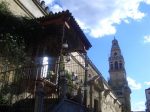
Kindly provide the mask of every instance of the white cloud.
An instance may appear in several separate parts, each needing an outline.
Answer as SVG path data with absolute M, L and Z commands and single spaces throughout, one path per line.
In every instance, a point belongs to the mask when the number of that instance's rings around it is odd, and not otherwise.
M 55 0 L 44 0 L 46 5 L 52 4 L 54 1 Z M 41 1 L 43 0 L 39 0 Z
M 142 88 L 140 87 L 142 87 L 140 83 L 138 83 L 133 79 L 129 77 L 127 77 L 128 83 L 131 89 L 134 90 L 138 90 Z
M 150 0 L 93 0 L 79 0 L 81 1 L 75 0 L 50 0 L 51 1 L 49 5 L 51 7 L 52 11 L 56 12 L 57 10 L 56 11 L 54 7 L 56 7 L 55 5 L 57 4 L 57 8 L 59 7 L 63 9 L 65 9 L 63 10 L 69 9 L 70 11 L 76 19 L 80 21 L 79 25 L 81 25 L 81 28 L 87 31 L 92 36 L 96 38 L 101 37 L 107 35 L 114 35 L 116 32 L 116 25 L 122 23 L 120 22 L 130 23 L 129 19 L 138 20 L 142 19 L 145 15 L 144 13 L 139 10 L 139 6 L 141 2 L 148 4 L 150 4 Z M 44 0 L 47 1 L 49 1 L 48 0 Z M 61 7 L 60 6 L 61 3 Z
M 144 35 L 144 43 L 150 43 L 150 35 L 146 35 L 145 37 Z
M 144 82 L 145 85 L 150 86 L 150 82 Z
M 150 4 L 150 0 L 143 0 L 148 4 Z
M 53 8 L 52 6 L 50 10 L 52 10 L 54 12 L 59 12 L 63 10 L 62 7 L 61 8 L 58 4 L 54 4 L 56 5 L 53 5 Z
M 134 105 L 132 107 L 132 111 L 144 111 L 145 109 L 145 102 L 143 101 L 139 101 L 141 102 L 134 102 Z

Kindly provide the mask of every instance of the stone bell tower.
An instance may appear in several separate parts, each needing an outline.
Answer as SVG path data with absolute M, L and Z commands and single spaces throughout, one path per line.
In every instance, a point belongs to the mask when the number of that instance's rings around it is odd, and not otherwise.
M 109 63 L 109 70 L 110 78 L 108 82 L 108 83 L 120 101 L 122 102 L 123 106 L 123 112 L 130 112 L 131 110 L 130 101 L 130 97 L 131 91 L 128 85 L 126 74 L 125 65 L 124 59 L 121 53 L 121 51 L 117 40 L 114 37 L 114 40 L 112 41 L 111 54 L 110 52 Z

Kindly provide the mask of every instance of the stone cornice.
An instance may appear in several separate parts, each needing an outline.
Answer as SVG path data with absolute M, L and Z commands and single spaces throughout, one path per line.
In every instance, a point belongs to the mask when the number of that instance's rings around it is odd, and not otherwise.
M 39 2 L 36 0 L 32 0 L 35 4 L 40 10 L 44 15 L 48 15 L 50 13 L 46 12 L 45 8 L 47 7 L 42 7 L 42 5 L 40 3 L 43 1 Z
M 21 6 L 20 7 L 23 11 L 27 13 L 30 18 L 36 18 L 29 9 L 24 6 L 20 1 L 21 0 L 13 0 L 19 5 L 17 6 Z M 42 7 L 41 2 L 39 2 L 36 0 L 32 0 L 32 2 L 36 5 L 39 10 L 43 15 L 44 16 L 48 15 L 49 14 L 46 10 L 47 7 Z
M 33 14 L 22 4 L 19 0 L 13 0 L 19 5 L 17 6 L 21 6 L 19 7 L 28 14 L 30 18 L 35 18 Z

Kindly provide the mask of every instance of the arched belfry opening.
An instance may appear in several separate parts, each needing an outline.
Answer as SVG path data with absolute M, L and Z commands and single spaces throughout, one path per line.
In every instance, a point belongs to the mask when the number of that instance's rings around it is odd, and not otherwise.
M 122 69 L 123 67 L 121 60 L 119 63 L 119 69 Z
M 115 70 L 118 70 L 118 63 L 119 62 L 115 61 Z

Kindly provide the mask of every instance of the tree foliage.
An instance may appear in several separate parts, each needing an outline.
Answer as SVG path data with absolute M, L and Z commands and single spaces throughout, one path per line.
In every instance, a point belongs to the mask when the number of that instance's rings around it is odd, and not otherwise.
M 5 2 L 1 2 L 0 5 L 0 36 L 0 56 L 5 60 L 12 64 L 14 64 L 16 67 L 21 64 L 25 62 L 26 55 L 25 50 L 25 45 L 24 38 L 17 32 L 16 28 L 20 28 L 19 29 L 23 26 L 24 22 L 25 19 L 21 17 L 17 17 L 12 14 L 7 7 L 7 4 Z
M 11 33 L 7 33 L 5 34 L 1 34 L 0 37 L 0 48 L 2 48 L 0 52 L 0 53 L 3 58 L 4 56 L 6 60 L 7 60 L 12 64 L 19 65 L 25 61 L 26 53 L 25 55 L 24 49 L 25 51 L 24 39 L 21 37 L 14 35 L 9 34 Z

